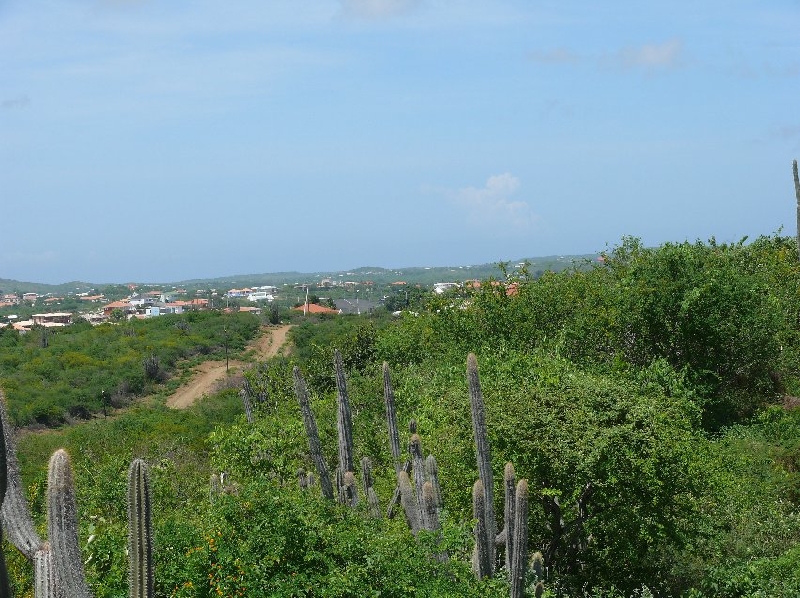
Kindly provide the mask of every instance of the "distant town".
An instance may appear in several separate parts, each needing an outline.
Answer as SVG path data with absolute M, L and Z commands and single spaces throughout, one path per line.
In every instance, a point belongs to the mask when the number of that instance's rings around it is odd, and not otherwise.
M 0 280 L 0 327 L 9 327 L 24 333 L 35 327 L 53 328 L 67 326 L 79 320 L 95 324 L 150 318 L 196 310 L 248 311 L 258 315 L 265 309 L 294 309 L 307 314 L 362 314 L 381 308 L 395 313 L 417 301 L 423 294 L 441 294 L 455 290 L 480 285 L 480 280 L 500 277 L 501 271 L 496 263 L 476 266 L 410 268 L 402 270 L 390 270 L 379 268 L 361 268 L 353 271 L 323 274 L 288 273 L 190 281 L 174 284 L 128 284 L 92 285 L 81 283 L 50 285 Z M 511 265 L 511 273 L 522 269 L 536 278 L 546 270 L 562 270 L 579 262 L 587 263 L 594 258 L 583 256 L 556 256 L 518 262 Z M 275 280 L 274 284 L 257 284 L 265 279 Z M 514 292 L 516 287 L 510 286 L 507 292 Z

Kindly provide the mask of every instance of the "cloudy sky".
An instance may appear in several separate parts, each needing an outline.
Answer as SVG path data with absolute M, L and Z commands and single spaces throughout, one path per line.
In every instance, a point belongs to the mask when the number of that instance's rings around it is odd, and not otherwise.
M 567 2 L 543 0 L 191 0 L 0 0 L 0 277 L 39 282 L 154 282 L 258 272 L 336 270 L 368 265 L 390 267 L 475 264 L 526 257 L 599 252 L 633 234 L 649 245 L 687 240 L 737 241 L 746 235 L 796 232 L 791 160 L 800 157 L 800 0 Z

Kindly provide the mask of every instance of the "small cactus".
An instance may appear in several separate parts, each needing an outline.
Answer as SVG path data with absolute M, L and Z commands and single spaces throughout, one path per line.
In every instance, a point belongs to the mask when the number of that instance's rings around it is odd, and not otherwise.
M 425 470 L 432 487 L 433 498 L 436 506 L 437 512 L 441 511 L 443 507 L 443 502 L 440 484 L 439 481 L 439 474 L 438 465 L 434 456 L 430 454 L 425 461 Z

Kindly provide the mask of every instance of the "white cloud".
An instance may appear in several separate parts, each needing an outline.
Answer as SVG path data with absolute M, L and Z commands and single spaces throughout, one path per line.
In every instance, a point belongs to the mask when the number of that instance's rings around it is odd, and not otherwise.
M 535 51 L 530 53 L 530 58 L 535 62 L 552 65 L 556 64 L 575 64 L 581 61 L 583 58 L 573 51 L 566 48 L 561 47 L 545 51 Z
M 518 178 L 509 173 L 489 176 L 484 187 L 480 188 L 469 187 L 447 191 L 447 195 L 452 202 L 463 209 L 470 223 L 485 226 L 498 227 L 529 228 L 537 218 L 526 201 L 510 199 L 520 187 L 520 182 Z
M 626 47 L 619 51 L 617 59 L 622 66 L 629 67 L 638 67 L 649 69 L 673 68 L 681 64 L 683 56 L 683 42 L 678 39 L 672 39 L 660 44 L 647 44 L 636 47 Z
M 342 12 L 345 16 L 371 20 L 379 20 L 404 15 L 410 13 L 420 4 L 420 0 L 341 0 Z

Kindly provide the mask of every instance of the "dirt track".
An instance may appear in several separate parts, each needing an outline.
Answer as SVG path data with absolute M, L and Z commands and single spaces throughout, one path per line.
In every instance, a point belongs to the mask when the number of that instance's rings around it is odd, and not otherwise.
M 167 399 L 166 405 L 171 408 L 178 409 L 185 409 L 201 397 L 212 392 L 217 384 L 226 377 L 226 365 L 224 361 L 207 361 L 194 368 L 192 379 Z M 255 351 L 258 359 L 264 359 L 277 355 L 286 343 L 286 335 L 291 326 L 284 325 L 276 328 L 269 328 L 250 345 Z M 241 371 L 245 363 L 238 361 L 230 361 L 228 375 L 232 375 Z

